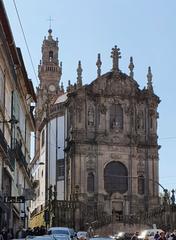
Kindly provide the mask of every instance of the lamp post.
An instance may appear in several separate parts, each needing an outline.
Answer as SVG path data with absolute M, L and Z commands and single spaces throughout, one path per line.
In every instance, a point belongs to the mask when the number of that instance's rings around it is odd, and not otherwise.
M 146 221 L 149 215 L 149 210 L 152 210 L 148 208 L 146 208 L 144 212 L 140 211 L 139 213 L 136 213 L 135 217 L 133 214 L 129 208 L 128 210 L 128 200 L 130 201 L 129 195 L 128 194 L 124 196 L 123 203 L 123 216 L 126 220 L 128 215 L 134 216 L 133 219 L 133 221 L 137 221 L 141 223 L 140 218 L 144 217 L 144 221 Z M 152 182 L 158 186 L 161 187 L 164 193 L 164 194 L 163 201 L 164 199 L 165 204 L 170 204 L 170 198 L 169 200 L 168 190 L 160 183 L 157 180 L 143 177 L 144 181 Z M 139 176 L 118 176 L 116 177 L 122 178 L 133 179 L 138 179 L 141 177 Z M 147 196 L 144 193 L 144 201 L 149 201 L 148 195 L 146 200 L 145 196 Z M 154 197 L 152 198 L 159 197 L 158 194 L 151 197 Z M 148 206 L 149 204 L 149 202 L 146 202 L 145 206 Z M 155 205 L 157 205 L 159 204 L 158 200 L 156 203 L 155 201 Z M 173 202 L 175 201 L 174 196 L 172 196 Z

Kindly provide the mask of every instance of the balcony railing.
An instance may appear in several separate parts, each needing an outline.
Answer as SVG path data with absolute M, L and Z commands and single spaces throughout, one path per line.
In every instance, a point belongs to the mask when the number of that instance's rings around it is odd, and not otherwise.
M 8 155 L 12 168 L 15 169 L 15 158 L 13 150 L 10 148 L 8 148 Z

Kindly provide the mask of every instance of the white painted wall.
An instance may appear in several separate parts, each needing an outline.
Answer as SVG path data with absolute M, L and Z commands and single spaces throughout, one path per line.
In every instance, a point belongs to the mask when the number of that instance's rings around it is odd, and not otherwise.
M 48 124 L 48 174 L 49 182 L 48 187 L 50 184 L 55 185 L 56 179 L 56 119 L 52 119 Z
M 60 159 L 64 159 L 64 150 L 65 146 L 64 145 L 65 139 L 64 130 L 65 132 L 64 121 L 64 116 L 61 116 L 51 120 L 48 124 L 48 161 L 49 165 L 48 166 L 48 176 L 49 180 L 48 185 L 49 187 L 50 184 L 54 186 L 56 183 L 57 185 L 57 197 L 59 200 L 63 200 L 64 198 L 64 179 L 56 181 L 56 161 Z

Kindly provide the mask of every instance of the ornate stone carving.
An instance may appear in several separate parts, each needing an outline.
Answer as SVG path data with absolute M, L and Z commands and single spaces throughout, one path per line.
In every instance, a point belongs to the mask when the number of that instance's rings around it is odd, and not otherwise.
M 104 104 L 100 104 L 99 109 L 101 114 L 106 114 L 107 110 L 107 108 Z
M 91 154 L 88 154 L 86 158 L 86 169 L 90 171 L 90 170 L 94 170 L 96 165 L 95 162 L 95 155 Z
M 120 137 L 118 136 L 113 136 L 112 139 L 112 143 L 120 143 Z
M 90 126 L 94 126 L 95 122 L 95 118 L 94 109 L 91 105 L 88 109 L 88 125 Z
M 145 165 L 144 161 L 139 161 L 139 162 L 137 166 L 137 174 L 139 175 L 143 175 L 145 171 Z
M 119 159 L 117 160 L 121 159 L 121 155 L 120 157 L 119 154 L 115 153 L 111 153 L 111 158 L 114 159 Z

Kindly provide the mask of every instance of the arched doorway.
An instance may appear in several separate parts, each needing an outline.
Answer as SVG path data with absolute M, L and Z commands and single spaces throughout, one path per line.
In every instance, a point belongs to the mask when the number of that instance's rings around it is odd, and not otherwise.
M 109 163 L 108 163 L 104 169 L 104 187 L 106 191 L 110 196 L 115 195 L 116 195 L 116 193 L 120 194 L 124 194 L 128 189 L 128 171 L 125 165 L 122 163 L 118 161 L 113 161 Z M 112 202 L 112 215 L 115 215 L 112 217 L 115 217 L 117 221 L 120 221 L 122 219 L 123 213 L 123 202 L 122 200 L 120 201 L 116 199 L 111 198 Z

